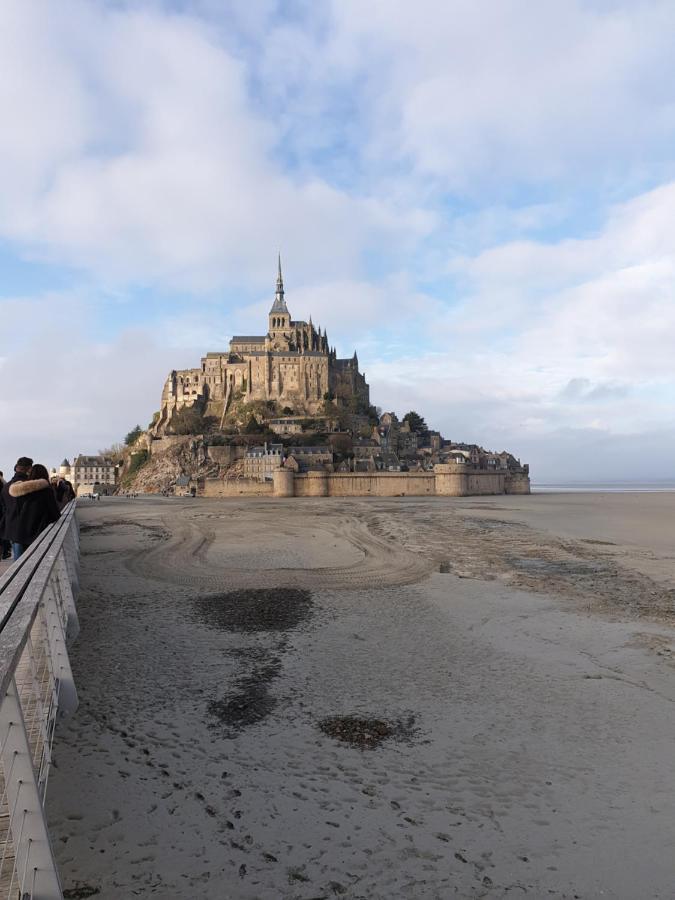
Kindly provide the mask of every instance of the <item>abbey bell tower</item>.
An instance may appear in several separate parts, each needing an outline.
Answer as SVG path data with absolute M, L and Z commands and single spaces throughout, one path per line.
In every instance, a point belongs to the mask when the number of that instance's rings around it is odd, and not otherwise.
M 269 314 L 269 334 L 273 336 L 276 332 L 283 331 L 288 332 L 290 329 L 290 314 L 285 302 L 282 272 L 281 268 L 280 253 L 278 259 L 278 273 L 276 285 L 275 299 Z

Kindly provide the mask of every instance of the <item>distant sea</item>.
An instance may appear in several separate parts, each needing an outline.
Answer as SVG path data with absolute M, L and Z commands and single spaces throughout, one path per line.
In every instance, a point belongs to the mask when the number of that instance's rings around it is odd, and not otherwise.
M 556 483 L 540 482 L 542 483 L 532 482 L 532 492 L 611 492 L 615 493 L 628 492 L 675 492 L 675 480 L 662 480 L 650 482 L 619 481 L 593 482 L 573 481 Z

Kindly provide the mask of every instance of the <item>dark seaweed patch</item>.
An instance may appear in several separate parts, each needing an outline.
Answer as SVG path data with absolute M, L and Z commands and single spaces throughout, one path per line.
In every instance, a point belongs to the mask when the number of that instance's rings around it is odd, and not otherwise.
M 290 630 L 297 627 L 311 615 L 313 602 L 311 593 L 306 590 L 289 588 L 255 589 L 240 590 L 196 598 L 193 602 L 199 620 L 209 627 L 237 633 L 273 632 Z
M 279 675 L 281 664 L 278 658 L 255 670 L 251 674 L 237 680 L 235 689 L 220 700 L 209 702 L 208 713 L 231 733 L 235 734 L 250 726 L 258 724 L 271 714 L 276 704 L 276 700 L 270 691 L 270 685 Z
M 410 715 L 405 721 L 398 720 L 393 722 L 370 717 L 344 715 L 326 717 L 318 722 L 318 726 L 322 732 L 335 739 L 360 749 L 375 749 L 388 739 L 406 740 L 412 738 L 418 730 L 414 728 L 415 717 Z
M 100 888 L 95 886 L 89 885 L 83 883 L 77 882 L 74 887 L 63 891 L 63 897 L 67 900 L 82 900 L 96 895 L 100 893 Z

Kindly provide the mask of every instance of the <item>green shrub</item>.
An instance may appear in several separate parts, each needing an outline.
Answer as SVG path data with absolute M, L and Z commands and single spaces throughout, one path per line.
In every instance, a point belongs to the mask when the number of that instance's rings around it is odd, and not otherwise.
M 144 449 L 131 454 L 127 468 L 122 479 L 122 486 L 128 484 L 142 467 L 147 463 L 150 457 L 148 450 Z
M 124 442 L 126 446 L 130 446 L 134 444 L 143 432 L 140 425 L 136 425 L 125 437 Z

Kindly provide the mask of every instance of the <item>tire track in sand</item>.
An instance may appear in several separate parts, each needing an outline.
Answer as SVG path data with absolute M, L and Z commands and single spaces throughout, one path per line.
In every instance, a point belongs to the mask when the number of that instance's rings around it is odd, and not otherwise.
M 218 536 L 213 519 L 189 515 L 162 517 L 162 525 L 171 536 L 160 544 L 134 553 L 126 561 L 127 568 L 135 574 L 158 581 L 203 590 L 266 588 L 283 586 L 312 589 L 363 590 L 379 586 L 394 586 L 418 583 L 438 568 L 434 562 L 372 533 L 367 523 L 354 515 L 339 515 L 327 526 L 324 516 L 319 526 L 319 517 L 310 513 L 297 518 L 292 524 L 293 539 L 310 544 L 319 535 L 336 537 L 347 542 L 362 554 L 362 560 L 348 565 L 307 568 L 297 566 L 250 570 L 244 567 L 228 566 L 226 547 L 219 553 L 214 549 Z M 255 547 L 255 531 L 268 531 L 273 534 L 277 524 L 271 511 L 258 516 L 250 538 Z

